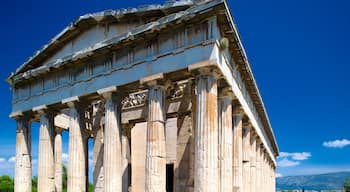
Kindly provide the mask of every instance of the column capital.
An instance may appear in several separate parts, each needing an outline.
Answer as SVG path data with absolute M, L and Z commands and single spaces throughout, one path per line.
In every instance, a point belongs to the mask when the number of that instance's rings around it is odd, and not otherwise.
M 97 91 L 97 93 L 103 97 L 103 98 L 107 99 L 111 99 L 113 95 L 113 92 L 114 94 L 117 90 L 117 87 L 115 86 L 109 86 L 111 87 L 104 88 Z
M 256 137 L 256 142 L 257 146 L 259 146 L 260 147 L 262 143 L 262 142 L 259 136 Z
M 236 98 L 231 88 L 230 87 L 226 87 L 222 89 L 221 88 L 220 95 L 219 97 L 222 98 L 226 98 L 231 100 L 231 101 L 235 99 Z
M 61 134 L 62 133 L 64 129 L 63 129 L 59 127 L 55 127 L 55 130 L 56 134 Z
M 243 122 L 243 128 L 246 128 L 250 130 L 254 127 L 253 126 L 250 121 L 251 120 L 246 120 L 244 121 Z
M 11 118 L 17 121 L 29 121 L 31 119 L 31 115 L 24 113 L 20 111 L 18 112 L 13 112 L 8 116 Z
M 243 117 L 245 114 L 244 110 L 243 109 L 240 105 L 235 105 L 233 106 L 232 115 L 235 116 L 239 116 Z
M 53 111 L 48 108 L 47 105 L 43 105 L 35 107 L 32 109 L 33 112 L 39 115 L 44 115 L 53 114 Z
M 80 101 L 78 96 L 74 96 L 74 97 L 67 98 L 62 100 L 61 102 L 62 104 L 66 104 L 69 108 L 74 108 L 78 107 L 78 102 Z
M 157 74 L 156 74 L 144 77 L 140 79 L 140 84 L 145 86 L 149 88 L 160 88 L 165 90 L 172 85 L 170 81 L 165 78 L 163 73 L 159 73 Z

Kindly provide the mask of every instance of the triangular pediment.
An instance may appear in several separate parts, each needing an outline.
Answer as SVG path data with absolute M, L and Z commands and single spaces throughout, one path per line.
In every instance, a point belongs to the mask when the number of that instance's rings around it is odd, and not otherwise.
M 174 1 L 168 2 L 162 5 L 154 5 L 140 6 L 137 8 L 131 8 L 115 10 L 107 10 L 100 12 L 81 16 L 74 22 L 69 25 L 33 55 L 13 73 L 10 75 L 9 79 L 20 73 L 23 73 L 27 71 L 55 61 L 92 47 L 100 42 L 106 41 L 111 38 L 127 32 L 134 28 L 148 23 L 170 14 L 185 10 L 194 5 L 191 0 L 182 0 L 180 1 Z

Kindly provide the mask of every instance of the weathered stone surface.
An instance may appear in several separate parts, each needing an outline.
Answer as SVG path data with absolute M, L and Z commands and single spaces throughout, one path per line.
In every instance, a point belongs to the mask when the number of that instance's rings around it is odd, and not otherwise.
M 195 154 L 194 187 L 194 192 L 209 192 L 218 191 L 218 140 L 218 113 L 217 94 L 218 94 L 216 77 L 212 75 L 201 75 L 197 77 L 197 92 L 196 115 L 195 140 Z
M 122 164 L 121 133 L 122 129 L 121 124 L 121 103 L 120 99 L 116 97 L 111 92 L 105 96 L 105 118 L 104 141 L 104 164 L 103 162 L 104 170 L 104 192 L 122 192 L 122 170 L 121 168 Z
M 87 178 L 86 173 L 86 145 L 84 133 L 85 130 L 84 115 L 85 112 L 78 106 L 71 104 L 69 111 L 70 121 L 69 137 L 68 172 L 68 180 L 67 185 L 68 191 L 73 192 L 86 192 L 86 182 Z
M 31 129 L 30 124 L 28 119 L 24 117 L 20 117 L 22 118 L 16 120 L 16 154 L 15 177 L 15 186 L 14 188 L 15 192 L 31 192 L 32 190 L 32 167 L 31 160 L 32 162 L 31 153 Z
M 233 143 L 234 141 L 233 148 L 233 191 L 236 192 L 243 192 L 243 138 L 242 117 L 242 113 L 240 112 L 235 111 L 235 113 L 233 116 Z
M 254 192 L 256 187 L 256 136 L 254 132 L 251 132 L 250 145 L 250 186 L 251 192 Z
M 145 170 L 146 162 L 146 145 L 147 127 L 147 123 L 145 122 L 143 123 L 137 123 L 131 130 L 131 155 L 132 171 L 131 175 L 132 179 L 131 184 L 131 191 L 134 192 L 143 192 L 145 189 L 145 178 L 146 168 Z
M 54 140 L 54 147 L 55 165 L 55 192 L 62 192 L 62 181 L 63 173 L 62 154 L 62 131 L 60 128 L 56 128 L 56 132 Z
M 177 131 L 176 159 L 175 166 L 175 191 L 181 191 L 188 192 L 193 190 L 193 157 L 192 159 L 193 151 L 193 133 L 192 118 L 189 116 L 179 116 L 176 120 L 176 125 L 175 127 Z
M 149 88 L 148 97 L 148 118 L 147 122 L 146 153 L 146 171 L 145 192 L 165 192 L 166 182 L 165 180 L 166 176 L 166 152 L 165 129 L 165 92 L 164 87 L 157 86 Z
M 41 112 L 40 122 L 39 145 L 38 171 L 38 192 L 51 192 L 55 191 L 55 168 L 54 145 L 54 136 L 55 132 L 54 125 L 54 117 L 52 113 L 48 112 Z
M 243 190 L 241 191 L 248 192 L 252 192 L 251 189 L 250 181 L 251 175 L 250 168 L 251 170 L 250 161 L 250 151 L 251 153 L 250 138 L 251 134 L 250 127 L 246 127 L 245 125 L 243 135 Z
M 232 185 L 233 179 L 233 141 L 232 118 L 232 97 L 228 95 L 223 95 L 219 100 L 219 178 L 220 182 L 219 189 L 220 192 L 232 192 L 233 188 L 233 183 Z
M 122 192 L 128 192 L 129 187 L 129 183 L 131 183 L 131 181 L 129 181 L 129 171 L 128 166 L 130 162 L 130 148 L 128 136 L 124 133 L 123 132 L 122 139 Z
M 96 129 L 95 131 L 93 149 L 93 176 L 94 192 L 103 192 L 104 190 L 104 171 L 103 162 L 104 162 L 103 158 L 104 154 L 104 150 L 103 137 L 104 137 L 103 132 L 103 128 L 101 127 Z

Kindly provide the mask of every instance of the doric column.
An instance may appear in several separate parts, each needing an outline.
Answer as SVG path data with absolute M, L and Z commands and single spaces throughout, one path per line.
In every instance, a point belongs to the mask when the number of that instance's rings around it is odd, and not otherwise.
M 251 130 L 250 148 L 251 152 L 250 153 L 251 157 L 250 155 L 250 186 L 251 192 L 254 192 L 256 187 L 256 153 L 256 136 L 255 131 Z
M 264 192 L 264 189 L 266 185 L 265 184 L 264 177 L 265 179 L 264 174 L 264 157 L 263 152 L 264 154 L 264 148 L 262 144 L 260 147 L 260 156 L 259 154 L 260 158 L 260 179 L 259 179 L 261 184 L 261 188 L 263 192 Z
M 86 159 L 85 124 L 84 120 L 85 116 L 84 110 L 78 105 L 77 101 L 71 101 L 66 104 L 69 106 L 69 135 L 68 168 L 68 178 L 67 187 L 69 192 L 86 192 Z
M 102 117 L 104 113 L 104 110 L 103 103 L 97 103 L 93 105 L 93 136 L 94 134 L 93 141 L 93 178 L 94 192 L 104 192 L 104 173 L 103 162 L 104 150 L 103 139 L 104 135 L 103 132 Z
M 218 92 L 217 85 L 217 78 L 215 74 L 209 70 L 203 69 L 197 77 L 197 92 L 196 115 L 195 139 L 195 155 L 194 188 L 194 192 L 210 192 L 217 191 L 219 183 L 218 180 L 218 112 L 217 96 Z
M 124 130 L 122 136 L 122 192 L 128 192 L 129 186 L 129 172 L 128 167 L 130 159 L 130 150 L 129 139 L 127 133 L 128 130 Z M 131 127 L 131 126 L 127 128 L 128 129 L 132 128 Z
M 272 167 L 272 191 L 276 191 L 276 169 L 274 164 Z
M 16 157 L 15 176 L 14 174 L 15 178 L 14 180 L 15 184 L 14 188 L 15 192 L 31 192 L 32 190 L 32 179 L 31 146 L 31 131 L 29 119 L 25 117 L 18 117 L 16 120 Z
M 264 185 L 263 185 L 264 187 L 263 188 L 265 192 L 268 192 L 268 184 L 267 186 L 268 181 L 267 164 L 267 160 L 266 151 L 265 153 L 266 149 L 264 147 L 263 156 L 263 181 Z
M 54 140 L 54 145 L 55 163 L 55 192 L 62 192 L 62 180 L 63 169 L 62 158 L 62 129 L 58 128 L 56 128 L 56 132 Z
M 117 87 L 110 87 L 97 92 L 104 97 L 105 101 L 105 119 L 104 142 L 104 192 L 122 192 L 122 176 L 121 165 L 122 161 L 121 148 L 121 133 L 122 129 L 121 124 L 121 97 L 118 97 L 115 93 Z
M 233 93 L 227 89 L 223 89 L 219 99 L 219 158 L 219 170 L 220 190 L 218 191 L 225 192 L 232 192 L 232 188 L 233 186 L 232 182 L 233 178 L 233 148 L 232 149 L 233 143 L 232 120 L 232 105 Z
M 146 80 L 141 80 L 142 84 L 147 83 L 149 88 L 148 95 L 148 111 L 147 126 L 146 149 L 146 181 L 145 179 L 146 192 L 166 192 L 166 152 L 165 129 L 165 97 L 166 91 L 164 86 L 160 86 L 155 79 L 152 77 Z
M 234 141 L 233 148 L 233 191 L 236 192 L 243 192 L 243 144 L 242 135 L 243 137 L 242 118 L 244 113 L 241 107 L 239 106 L 234 106 L 233 117 L 233 143 Z
M 258 191 L 262 189 L 261 186 L 262 188 L 261 184 L 262 186 L 261 177 L 261 158 L 260 154 L 261 144 L 261 140 L 257 138 L 256 141 L 256 182 L 255 191 Z
M 250 181 L 251 181 L 250 166 L 250 156 L 251 148 L 250 141 L 251 129 L 251 125 L 248 123 L 246 123 L 242 126 L 244 127 L 243 132 L 243 191 L 246 192 L 251 192 Z
M 44 109 L 38 111 L 40 115 L 39 144 L 38 172 L 38 192 L 50 192 L 55 191 L 55 166 L 54 145 L 54 136 L 55 132 L 54 125 L 54 117 L 53 113 L 49 111 L 44 111 Z

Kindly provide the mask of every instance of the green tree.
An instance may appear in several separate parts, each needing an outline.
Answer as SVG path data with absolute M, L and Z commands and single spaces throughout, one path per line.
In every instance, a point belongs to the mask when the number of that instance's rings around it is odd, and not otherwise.
M 344 189 L 346 192 L 350 192 L 350 178 L 347 178 L 344 183 Z
M 0 176 L 0 192 L 13 192 L 14 190 L 14 182 L 13 180 L 10 176 L 6 175 L 2 175 L 4 176 Z
M 32 192 L 37 192 L 37 188 L 38 180 L 37 176 L 34 176 L 32 179 Z
M 63 164 L 63 168 L 62 183 L 62 192 L 67 192 L 67 182 L 68 178 L 67 173 L 67 169 Z

